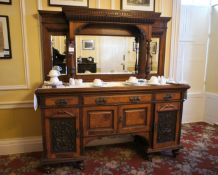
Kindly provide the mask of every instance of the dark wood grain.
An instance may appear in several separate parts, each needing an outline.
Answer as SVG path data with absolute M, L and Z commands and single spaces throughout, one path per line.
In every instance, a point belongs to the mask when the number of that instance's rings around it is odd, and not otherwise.
M 159 151 L 169 149 L 178 149 L 180 146 L 181 124 L 183 103 L 187 90 L 191 86 L 184 84 L 180 85 L 150 86 L 131 86 L 121 87 L 99 88 L 58 88 L 44 89 L 38 88 L 36 92 L 42 112 L 42 127 L 44 151 L 44 159 L 53 161 L 66 158 L 71 161 L 75 158 L 79 158 L 84 152 L 84 147 L 91 141 L 107 136 L 111 136 L 115 137 L 121 135 L 137 135 L 143 138 L 143 142 L 148 144 L 139 146 L 144 149 L 145 153 Z M 71 142 L 75 144 L 72 148 L 70 146 L 62 149 L 70 150 L 76 148 L 76 152 L 53 152 L 53 145 L 52 136 L 52 125 L 59 129 L 58 122 L 60 122 L 60 129 L 63 129 L 63 125 L 70 128 L 74 131 L 76 141 Z M 72 119 L 77 122 L 75 126 L 70 126 L 66 123 L 67 119 Z M 67 139 L 62 135 L 58 135 L 62 140 Z M 168 130 L 161 128 L 162 125 L 168 127 Z M 169 137 L 162 132 L 170 133 Z M 70 132 L 67 128 L 66 131 L 66 133 Z M 167 120 L 163 120 L 165 116 Z M 170 117 L 172 121 L 168 119 Z M 54 120 L 56 120 L 54 126 Z

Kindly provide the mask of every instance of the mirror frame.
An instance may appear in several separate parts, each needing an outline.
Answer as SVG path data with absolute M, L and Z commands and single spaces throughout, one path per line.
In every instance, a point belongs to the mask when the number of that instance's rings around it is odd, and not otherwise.
M 166 39 L 167 24 L 171 17 L 160 17 L 160 13 L 152 12 L 125 11 L 119 10 L 110 10 L 94 9 L 75 7 L 63 7 L 63 12 L 47 11 L 39 11 L 40 17 L 41 27 L 43 70 L 44 70 L 43 74 L 44 80 L 48 80 L 47 74 L 52 68 L 52 64 L 50 48 L 51 47 L 50 38 L 51 35 L 66 35 L 69 40 L 67 47 L 73 45 L 75 51 L 75 35 L 78 34 L 96 34 L 93 29 L 96 27 L 101 31 L 99 35 L 124 36 L 136 36 L 140 43 L 138 66 L 138 73 L 136 76 L 139 78 L 148 78 L 153 75 L 164 75 L 164 70 Z M 67 75 L 60 76 L 60 80 L 68 82 L 70 77 L 81 78 L 85 81 L 93 81 L 96 77 L 106 81 L 116 81 L 125 80 L 134 74 L 130 74 L 96 75 L 87 75 L 77 76 L 75 66 L 75 53 L 71 53 L 67 51 Z M 151 37 L 160 37 L 160 43 L 158 69 L 158 74 L 150 74 L 150 55 L 150 43 Z M 104 28 L 103 32 L 100 30 Z
M 152 28 L 152 37 L 155 37 L 160 39 L 159 48 L 159 54 L 158 65 L 158 69 L 157 74 L 150 74 L 150 76 L 160 75 L 160 76 L 164 75 L 165 59 L 166 42 L 167 30 L 167 24 L 170 20 L 172 18 L 168 17 L 162 17 L 158 19 L 157 19 L 153 25 Z
M 50 78 L 47 76 L 50 70 L 52 69 L 53 65 L 51 57 L 52 57 L 51 52 L 51 41 L 50 39 L 52 35 L 57 36 L 61 36 L 65 35 L 68 41 L 69 37 L 69 27 L 65 17 L 64 17 L 63 13 L 59 12 L 47 11 L 39 11 L 40 16 L 41 28 L 41 38 L 42 36 L 41 43 L 42 47 L 43 67 L 43 76 L 44 80 L 48 80 Z M 67 71 L 67 74 L 65 75 L 61 75 L 60 78 L 61 80 L 68 81 L 70 75 L 69 71 Z M 67 70 L 69 70 L 70 70 L 71 66 L 70 59 L 68 59 L 68 54 L 66 54 L 66 62 Z M 65 47 L 68 48 L 68 45 Z
M 71 20 L 70 25 L 70 38 L 73 43 L 75 43 L 75 49 L 76 47 L 75 39 L 76 35 L 79 35 L 108 36 L 129 36 L 137 38 L 141 38 L 141 34 L 140 29 L 133 25 L 123 25 L 117 24 L 97 23 L 81 23 L 73 22 L 73 24 Z M 140 60 L 140 64 L 138 66 L 140 65 L 138 74 L 96 74 L 86 75 L 88 74 L 81 75 L 75 73 L 74 79 L 75 78 L 77 78 L 82 79 L 86 81 L 92 81 L 96 78 L 103 79 L 101 80 L 108 81 L 114 80 L 118 81 L 122 81 L 125 80 L 129 78 L 129 76 L 135 76 L 143 78 L 145 73 L 139 70 L 145 70 L 145 61 L 143 64 Z M 76 48 L 74 53 L 72 53 L 72 58 L 74 61 L 73 69 L 74 69 L 76 73 Z M 78 26 L 75 29 L 74 26 Z

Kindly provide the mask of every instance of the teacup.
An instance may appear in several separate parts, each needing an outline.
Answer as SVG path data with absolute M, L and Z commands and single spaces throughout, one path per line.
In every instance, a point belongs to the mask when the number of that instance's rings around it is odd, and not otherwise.
M 102 86 L 102 82 L 103 83 L 101 79 L 94 79 L 93 83 L 94 83 L 95 86 Z
M 70 86 L 71 85 L 75 85 L 75 79 L 74 78 L 70 78 L 69 81 Z
M 165 83 L 166 85 L 166 78 L 163 76 L 161 76 L 160 81 L 159 80 L 160 84 L 164 85 Z
M 130 76 L 128 80 L 128 82 L 132 83 L 136 83 L 137 82 L 137 78 L 133 76 Z
M 60 74 L 60 72 L 56 70 L 50 70 L 48 76 L 51 77 L 58 77 Z
M 75 85 L 79 86 L 83 84 L 83 80 L 81 79 L 75 79 Z
M 150 84 L 159 84 L 158 78 L 156 76 L 152 76 L 149 81 Z

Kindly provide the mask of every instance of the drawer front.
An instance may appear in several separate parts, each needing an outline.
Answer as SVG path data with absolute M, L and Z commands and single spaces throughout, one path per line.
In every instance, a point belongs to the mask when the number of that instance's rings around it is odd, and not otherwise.
M 44 110 L 44 114 L 45 118 L 69 118 L 79 116 L 79 108 L 65 108 L 61 109 L 60 108 L 56 109 L 46 109 Z
M 43 134 L 45 138 L 44 143 L 44 148 L 46 156 L 46 157 L 50 159 L 55 158 L 71 158 L 77 156 L 79 156 L 80 152 L 80 141 L 79 120 L 79 109 L 75 108 L 67 108 L 59 109 L 61 108 L 57 108 L 55 109 L 47 109 L 43 110 L 45 118 L 44 119 L 44 132 Z
M 119 111 L 119 132 L 122 133 L 141 132 L 145 132 L 150 131 L 151 119 L 151 105 L 149 104 L 138 104 L 134 105 L 124 105 L 120 106 Z
M 117 107 L 113 106 L 102 106 L 98 107 L 87 107 L 83 108 L 83 124 L 84 136 L 88 136 L 105 135 L 110 135 L 115 133 L 117 129 Z
M 46 97 L 45 100 L 45 106 L 48 107 L 66 107 L 75 105 L 79 104 L 79 100 L 78 97 L 66 96 L 59 96 L 57 97 Z
M 150 102 L 152 99 L 152 95 L 150 94 L 137 94 L 133 95 L 126 95 L 102 96 L 84 96 L 84 97 L 83 101 L 84 105 L 105 105 L 116 104 L 129 103 L 133 104 L 142 103 Z
M 176 100 L 180 100 L 181 98 L 181 93 L 177 92 L 172 92 L 166 93 L 168 92 L 164 93 L 159 93 L 155 95 L 155 99 L 158 101 L 165 101 Z
M 154 124 L 154 131 L 153 144 L 153 148 L 164 148 L 178 145 L 179 143 L 179 134 L 181 126 L 181 103 L 179 102 L 167 102 L 163 103 L 156 103 L 155 107 Z

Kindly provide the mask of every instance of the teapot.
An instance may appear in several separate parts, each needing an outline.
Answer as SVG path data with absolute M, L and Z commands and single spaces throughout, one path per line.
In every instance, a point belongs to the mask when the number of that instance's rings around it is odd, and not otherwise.
M 60 76 L 60 72 L 57 70 L 52 69 L 51 71 L 50 69 L 48 76 L 51 77 L 56 77 Z

